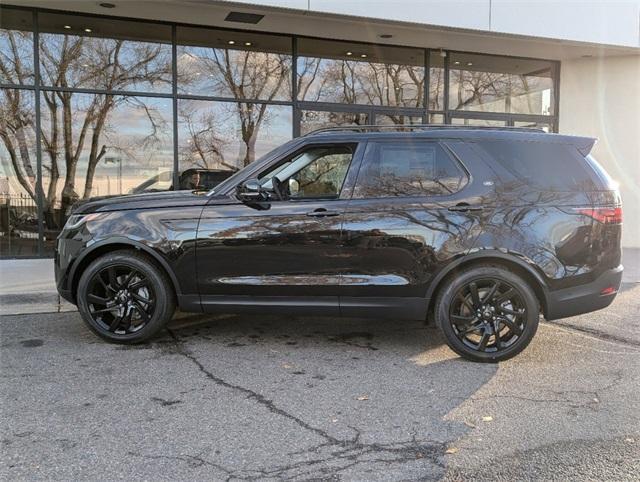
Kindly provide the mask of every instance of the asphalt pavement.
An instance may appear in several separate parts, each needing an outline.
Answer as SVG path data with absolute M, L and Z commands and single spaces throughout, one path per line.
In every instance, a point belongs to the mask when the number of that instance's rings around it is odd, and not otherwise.
M 151 344 L 133 347 L 106 344 L 87 330 L 76 312 L 3 316 L 0 320 L 1 432 L 0 480 L 48 479 L 67 480 L 464 480 L 638 480 L 640 460 L 640 284 L 626 284 L 614 304 L 606 310 L 557 322 L 543 322 L 530 347 L 516 358 L 494 366 L 463 361 L 447 348 L 437 330 L 419 323 L 353 319 L 230 316 L 181 318 Z

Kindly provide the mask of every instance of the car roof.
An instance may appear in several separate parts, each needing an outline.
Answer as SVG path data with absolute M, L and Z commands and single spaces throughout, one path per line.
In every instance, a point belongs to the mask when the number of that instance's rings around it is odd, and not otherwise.
M 392 129 L 379 129 L 386 126 L 357 126 L 340 128 L 321 129 L 302 136 L 309 141 L 334 142 L 391 139 L 437 139 L 460 140 L 478 140 L 529 141 L 570 144 L 576 147 L 583 155 L 587 155 L 595 143 L 596 139 L 588 137 L 563 134 L 547 133 L 540 129 L 503 127 L 478 127 L 443 125 L 433 126 L 422 125 L 414 126 L 407 126 L 388 126 Z

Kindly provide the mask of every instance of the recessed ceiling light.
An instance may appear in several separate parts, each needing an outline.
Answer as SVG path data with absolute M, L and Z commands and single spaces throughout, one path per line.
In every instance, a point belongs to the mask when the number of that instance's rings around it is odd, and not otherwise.
M 363 58 L 367 58 L 367 54 L 361 54 L 360 57 Z
M 455 65 L 459 65 L 460 63 L 460 61 L 455 61 L 454 63 Z
M 85 28 L 84 31 L 88 33 L 90 33 L 93 31 L 89 28 Z
M 73 28 L 69 25 L 64 25 L 64 29 L 70 29 Z
M 248 41 L 243 44 L 246 46 L 251 46 L 252 44 L 253 43 Z
M 233 40 L 229 40 L 227 43 L 230 45 L 234 45 L 235 43 L 235 41 Z
M 116 7 L 116 5 L 112 3 L 106 2 L 104 2 L 99 4 L 101 7 L 111 9 Z
M 471 66 L 474 64 L 471 62 L 467 62 L 466 66 L 467 64 L 467 66 Z
M 354 54 L 350 51 L 347 51 L 346 54 L 347 56 L 351 56 Z

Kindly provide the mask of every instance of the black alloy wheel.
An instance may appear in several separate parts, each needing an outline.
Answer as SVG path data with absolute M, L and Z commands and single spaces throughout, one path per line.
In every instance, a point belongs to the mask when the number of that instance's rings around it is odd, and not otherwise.
M 539 305 L 531 288 L 517 275 L 502 267 L 494 266 L 481 266 L 464 272 L 447 283 L 441 292 L 437 304 L 436 319 L 451 348 L 463 357 L 476 361 L 494 362 L 508 359 L 525 349 L 537 329 L 539 316 Z
M 156 302 L 156 296 L 150 283 L 145 275 L 132 266 L 124 264 L 115 264 L 104 268 L 93 275 L 89 282 L 87 300 L 90 312 L 94 323 L 111 332 L 124 335 L 135 332 L 143 328 L 152 318 Z
M 134 343 L 147 340 L 161 329 L 171 318 L 175 309 L 174 295 L 170 281 L 164 272 L 146 255 L 133 251 L 117 251 L 101 257 L 92 262 L 82 275 L 79 282 L 77 296 L 79 310 L 86 324 L 98 335 L 110 341 L 122 343 Z

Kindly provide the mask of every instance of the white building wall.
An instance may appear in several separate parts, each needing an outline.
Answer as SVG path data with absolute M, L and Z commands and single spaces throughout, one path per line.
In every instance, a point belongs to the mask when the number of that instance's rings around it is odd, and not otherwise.
M 406 22 L 447 27 L 478 30 L 591 43 L 632 47 L 640 47 L 640 0 L 403 0 L 232 0 L 237 3 L 286 8 L 314 12 L 344 15 L 380 20 Z
M 619 183 L 623 201 L 623 246 L 640 248 L 640 55 L 620 57 L 566 61 L 562 63 L 561 72 L 559 129 L 561 133 L 570 133 L 591 136 L 599 138 L 593 153 L 598 160 Z

